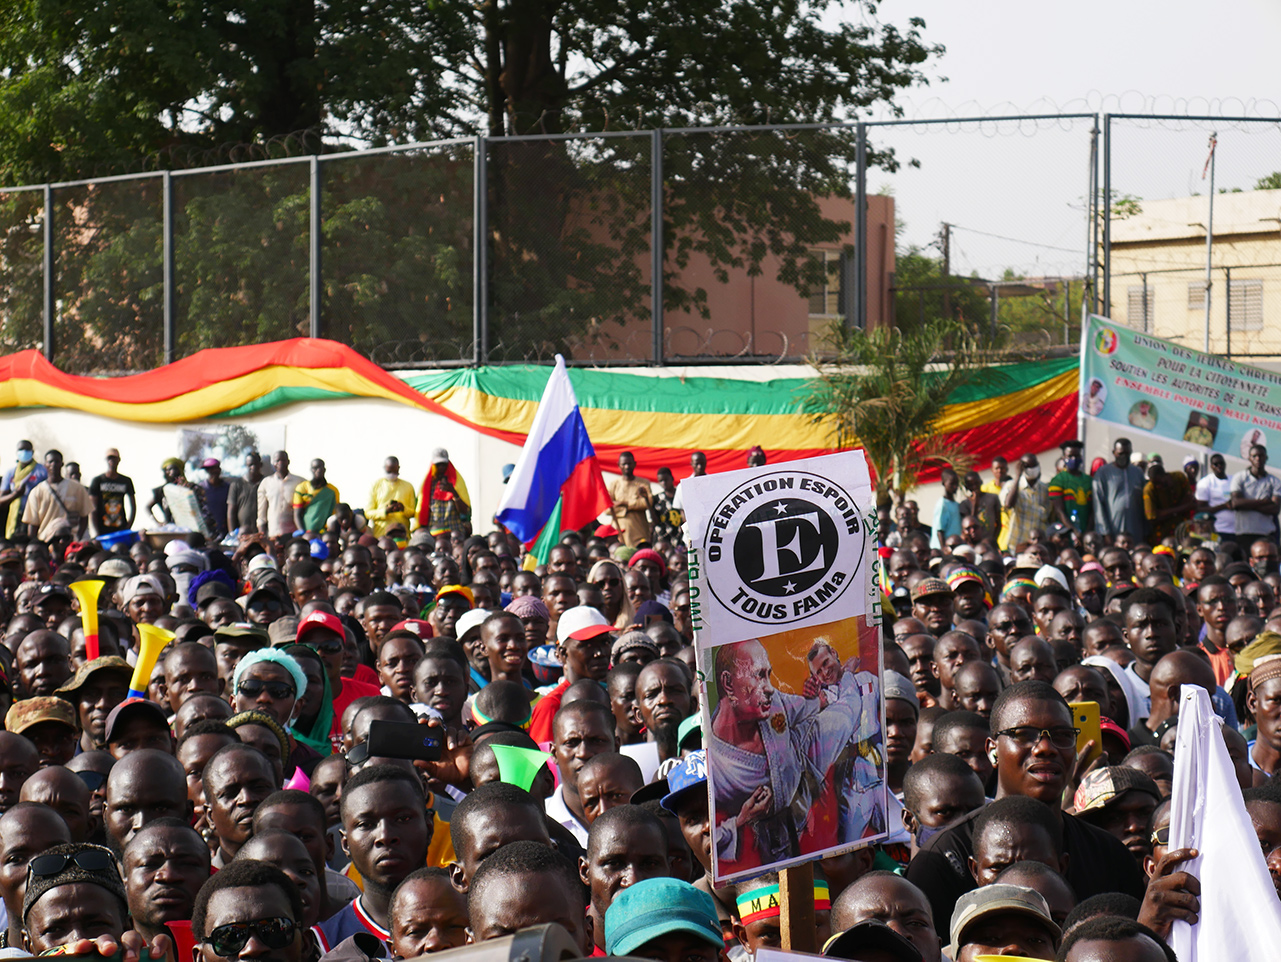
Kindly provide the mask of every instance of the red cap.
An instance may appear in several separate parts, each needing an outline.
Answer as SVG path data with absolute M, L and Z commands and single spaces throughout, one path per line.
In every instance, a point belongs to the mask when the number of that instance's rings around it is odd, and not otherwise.
M 320 609 L 312 612 L 300 621 L 296 636 L 296 641 L 301 642 L 305 634 L 314 628 L 321 627 L 328 629 L 341 637 L 345 637 L 345 630 L 341 620 L 335 615 Z
M 415 634 L 424 639 L 429 639 L 435 636 L 433 630 L 428 621 L 420 619 L 405 619 L 392 626 L 392 631 L 406 630 Z

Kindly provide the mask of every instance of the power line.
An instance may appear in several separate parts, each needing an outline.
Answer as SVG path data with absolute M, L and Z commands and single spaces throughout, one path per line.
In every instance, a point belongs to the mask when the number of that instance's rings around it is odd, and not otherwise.
M 1060 247 L 987 232 L 955 224 L 950 224 L 952 229 L 965 231 L 983 236 L 1051 250 L 1075 254 L 1083 253 L 1078 249 Z

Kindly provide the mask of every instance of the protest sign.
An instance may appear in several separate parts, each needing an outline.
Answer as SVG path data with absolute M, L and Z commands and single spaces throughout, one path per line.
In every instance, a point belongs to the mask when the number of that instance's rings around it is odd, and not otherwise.
M 1257 444 L 1270 448 L 1281 441 L 1281 375 L 1196 350 L 1113 323 L 1106 318 L 1091 315 L 1082 333 L 1080 415 L 1129 426 L 1161 437 L 1248 460 L 1250 446 Z
M 877 542 L 875 504 L 864 454 L 857 451 L 689 479 L 683 483 L 691 585 L 691 610 L 703 684 L 701 700 L 713 823 L 713 874 L 720 883 L 837 853 L 884 837 L 887 827 L 879 627 L 880 609 L 873 564 Z

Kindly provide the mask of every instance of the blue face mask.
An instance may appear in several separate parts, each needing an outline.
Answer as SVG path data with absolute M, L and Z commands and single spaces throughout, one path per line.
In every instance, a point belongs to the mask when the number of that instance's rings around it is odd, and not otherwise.
M 1068 471 L 1075 473 L 1080 471 L 1083 463 L 1081 458 L 1072 457 L 1065 459 L 1065 466 Z
M 31 462 L 34 456 L 34 452 L 26 449 L 17 451 L 17 459 L 19 463 L 24 464 Z

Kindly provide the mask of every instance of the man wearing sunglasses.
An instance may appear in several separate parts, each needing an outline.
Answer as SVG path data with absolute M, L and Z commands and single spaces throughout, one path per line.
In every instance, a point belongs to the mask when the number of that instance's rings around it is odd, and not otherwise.
M 343 734 L 341 720 L 345 709 L 358 698 L 382 694 L 377 686 L 343 677 L 341 673 L 344 654 L 345 630 L 341 620 L 331 611 L 316 609 L 305 615 L 299 623 L 296 639 L 297 643 L 313 649 L 324 664 L 333 700 L 333 725 L 330 732 L 331 740 L 336 750 L 341 744 Z
M 1044 804 L 1062 825 L 1063 851 L 1068 858 L 1067 879 L 1081 900 L 1105 891 L 1120 891 L 1142 899 L 1146 883 L 1135 859 L 1117 838 L 1062 810 L 1064 794 L 1076 780 L 1076 730 L 1068 704 L 1052 686 L 1038 680 L 1015 683 L 1000 694 L 992 710 L 987 748 L 997 774 L 997 798 L 1022 795 Z M 960 870 L 973 855 L 974 822 L 978 813 L 974 813 L 930 840 L 913 859 L 905 875 L 929 897 L 937 928 L 947 927 L 957 899 L 975 887 L 974 879 Z
M 139 934 L 131 929 L 124 886 L 114 858 L 109 850 L 93 844 L 57 844 L 29 861 L 22 910 L 25 949 L 37 956 L 62 946 L 67 954 L 78 955 L 94 952 L 107 959 L 122 949 L 124 960 L 137 959 L 142 949 L 148 949 L 153 959 L 165 958 L 170 946 L 168 936 L 157 936 L 148 946 Z
M 261 861 L 247 860 L 232 863 L 209 879 L 198 892 L 192 918 L 192 931 L 198 945 L 198 962 L 252 958 L 257 962 L 300 962 L 303 955 L 304 931 L 298 921 L 302 915 L 301 899 L 297 888 L 280 869 Z

